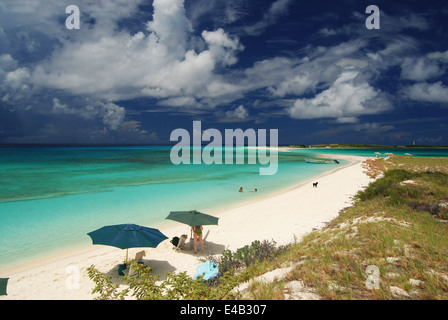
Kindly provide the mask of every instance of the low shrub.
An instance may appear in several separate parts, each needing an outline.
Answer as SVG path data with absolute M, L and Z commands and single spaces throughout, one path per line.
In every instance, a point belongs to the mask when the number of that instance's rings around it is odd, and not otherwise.
M 250 245 L 248 245 L 233 252 L 229 250 L 225 250 L 220 258 L 216 258 L 211 256 L 207 258 L 218 265 L 219 271 L 218 277 L 205 281 L 201 278 L 194 280 L 184 272 L 180 273 L 168 273 L 165 281 L 159 281 L 159 276 L 154 276 L 150 274 L 151 268 L 145 266 L 137 263 L 132 263 L 132 267 L 137 276 L 127 277 L 123 278 L 127 284 L 127 288 L 121 291 L 119 289 L 119 285 L 112 282 L 111 277 L 106 277 L 92 266 L 88 269 L 89 278 L 96 284 L 93 292 L 98 294 L 98 299 L 108 300 L 125 299 L 129 293 L 133 297 L 139 300 L 161 300 L 165 299 L 172 300 L 182 299 L 205 300 L 236 299 L 240 295 L 231 290 L 240 282 L 246 280 L 243 276 L 236 275 L 233 271 L 243 268 L 248 267 L 256 263 L 270 259 L 274 257 L 281 252 L 281 248 L 277 248 L 274 241 L 265 241 L 255 241 Z

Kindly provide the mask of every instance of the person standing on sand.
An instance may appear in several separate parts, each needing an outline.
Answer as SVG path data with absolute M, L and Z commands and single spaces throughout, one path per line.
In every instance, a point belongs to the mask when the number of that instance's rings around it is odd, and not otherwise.
M 203 251 L 202 232 L 203 228 L 202 226 L 192 226 L 191 229 L 191 235 L 193 232 L 194 238 L 194 250 L 196 254 L 197 252 L 197 240 L 199 237 L 199 240 L 201 248 L 201 252 L 203 252 Z M 191 239 L 191 236 L 190 237 Z

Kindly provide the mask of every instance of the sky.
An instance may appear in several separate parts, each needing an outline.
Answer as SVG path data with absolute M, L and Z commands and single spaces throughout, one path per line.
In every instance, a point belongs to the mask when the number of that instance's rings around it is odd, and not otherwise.
M 100 0 L 92 1 L 62 0 L 0 0 L 0 144 L 84 143 L 91 144 L 168 144 L 172 130 L 182 128 L 192 132 L 193 121 L 201 121 L 202 129 L 216 128 L 224 134 L 224 129 L 278 129 L 278 145 L 332 143 L 351 143 L 401 145 L 417 144 L 448 145 L 448 2 L 442 1 L 313 0 Z M 66 9 L 73 4 L 79 9 L 79 28 L 75 28 L 76 11 Z M 371 4 L 378 8 L 378 16 L 366 8 Z

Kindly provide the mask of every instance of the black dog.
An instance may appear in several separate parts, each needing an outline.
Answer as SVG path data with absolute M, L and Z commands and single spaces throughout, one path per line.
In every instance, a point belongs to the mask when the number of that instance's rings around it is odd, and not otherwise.
M 314 184 L 313 182 L 313 187 L 317 187 L 318 183 L 319 182 L 315 182 Z

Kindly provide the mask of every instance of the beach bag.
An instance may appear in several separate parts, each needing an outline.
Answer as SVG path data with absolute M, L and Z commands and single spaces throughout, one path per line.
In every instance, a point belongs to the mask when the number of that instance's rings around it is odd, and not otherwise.
M 175 238 L 174 236 L 170 242 L 174 245 L 173 246 L 177 247 L 177 246 L 179 242 L 179 237 L 176 236 Z
M 203 280 L 208 280 L 214 278 L 218 275 L 219 271 L 219 270 L 216 264 L 208 260 L 206 262 L 202 264 L 197 267 L 197 271 L 193 278 L 193 280 L 195 280 L 203 275 Z
M 127 266 L 126 264 L 120 264 L 118 267 L 118 275 L 123 276 L 126 274 L 122 271 L 126 270 Z

